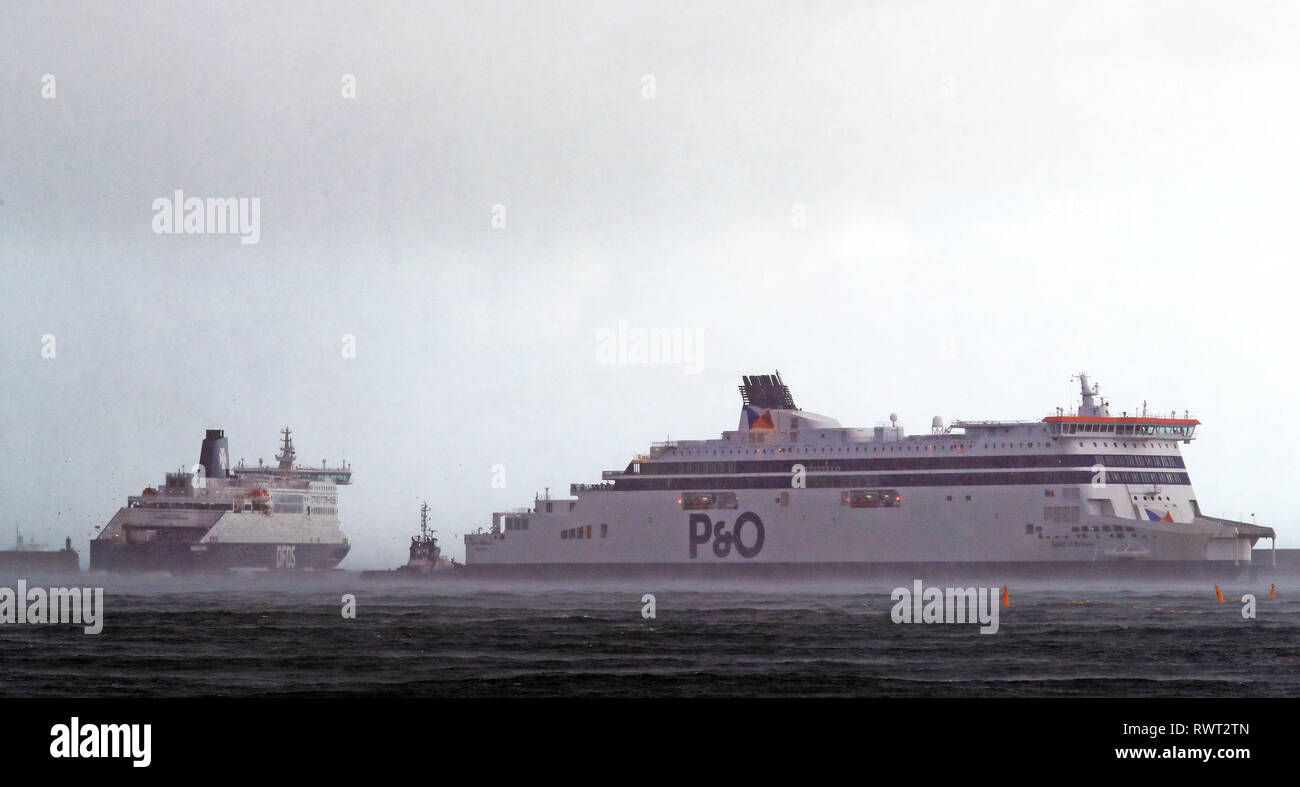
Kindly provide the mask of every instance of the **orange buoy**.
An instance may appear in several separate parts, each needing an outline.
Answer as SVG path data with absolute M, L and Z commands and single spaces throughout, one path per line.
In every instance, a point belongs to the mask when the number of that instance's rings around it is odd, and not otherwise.
M 1276 589 L 1275 584 L 1270 584 L 1270 599 L 1275 599 L 1276 595 Z
M 1002 606 L 1007 607 L 1011 606 L 1009 592 L 1008 588 L 1004 585 L 1002 595 Z
M 1219 602 L 1223 603 L 1225 600 L 1223 596 L 1222 591 L 1216 583 L 1215 588 L 1216 594 Z

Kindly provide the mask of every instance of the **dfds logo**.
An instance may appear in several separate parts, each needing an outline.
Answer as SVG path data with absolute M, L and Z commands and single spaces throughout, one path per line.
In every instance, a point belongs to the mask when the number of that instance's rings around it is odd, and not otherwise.
M 711 543 L 714 555 L 719 558 L 727 558 L 734 547 L 736 553 L 744 558 L 753 558 L 762 550 L 765 537 L 764 525 L 760 517 L 752 512 L 745 512 L 738 517 L 732 527 L 728 529 L 726 521 L 721 520 L 714 522 L 706 514 L 692 514 L 689 518 L 689 531 L 690 559 L 696 559 L 699 545 Z

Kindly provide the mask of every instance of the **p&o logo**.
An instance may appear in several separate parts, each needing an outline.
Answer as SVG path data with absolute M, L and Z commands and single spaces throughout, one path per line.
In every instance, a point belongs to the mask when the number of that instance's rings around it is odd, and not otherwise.
M 725 520 L 712 521 L 709 515 L 698 513 L 689 516 L 689 537 L 690 559 L 696 559 L 700 545 L 711 544 L 714 555 L 719 558 L 727 558 L 733 551 L 743 558 L 752 558 L 759 554 L 764 544 L 765 534 L 763 522 L 759 516 L 749 511 L 739 515 L 730 528 Z

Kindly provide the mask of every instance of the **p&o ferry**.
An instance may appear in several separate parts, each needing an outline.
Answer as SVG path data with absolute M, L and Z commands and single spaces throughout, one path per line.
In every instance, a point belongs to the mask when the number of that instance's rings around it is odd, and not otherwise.
M 644 572 L 694 576 L 821 572 L 861 574 L 872 569 L 898 569 L 911 575 L 927 566 L 960 571 L 975 568 L 1026 569 L 1049 576 L 1118 570 L 1145 575 L 1165 569 L 1180 577 L 1250 566 L 1255 542 L 1276 537 L 1272 528 L 1205 514 L 1179 448 L 1194 441 L 1200 422 L 1188 415 L 1114 412 L 1085 374 L 1077 374 L 1081 405 L 1037 420 L 959 420 L 946 425 L 936 416 L 928 434 L 906 435 L 896 416 L 873 428 L 849 428 L 830 417 L 800 409 L 778 373 L 743 377 L 739 425 L 716 439 L 657 442 L 621 469 L 603 471 L 601 483 L 571 485 L 569 497 L 537 496 L 531 507 L 493 514 L 490 530 L 465 535 L 466 567 L 471 573 L 529 575 L 574 572 L 613 575 Z

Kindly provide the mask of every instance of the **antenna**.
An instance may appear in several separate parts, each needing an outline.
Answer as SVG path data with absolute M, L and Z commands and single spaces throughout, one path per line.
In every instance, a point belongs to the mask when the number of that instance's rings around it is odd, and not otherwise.
M 428 527 L 428 516 L 429 508 L 427 501 L 423 501 L 420 510 L 420 527 L 422 536 L 427 538 L 430 532 L 431 532 Z

